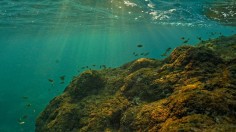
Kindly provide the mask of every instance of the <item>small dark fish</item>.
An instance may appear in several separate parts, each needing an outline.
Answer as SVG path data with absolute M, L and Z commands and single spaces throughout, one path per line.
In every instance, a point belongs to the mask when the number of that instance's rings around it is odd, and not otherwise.
M 139 55 L 144 55 L 144 53 L 142 53 Z
M 89 68 L 87 65 L 86 68 Z
M 166 52 L 169 52 L 171 49 L 171 47 L 170 47 L 166 49 Z
M 197 39 L 201 41 L 203 39 L 201 37 L 197 37 Z
M 185 37 L 181 37 L 180 39 L 185 40 Z
M 140 48 L 144 46 L 140 44 L 136 46 L 138 47 L 139 48 Z
M 134 55 L 137 53 L 133 52 L 133 56 Z
M 91 66 L 95 67 L 97 65 L 94 64 Z
M 49 82 L 53 85 L 54 84 L 54 80 L 52 79 L 48 79 Z
M 102 65 L 104 66 L 102 67 L 106 69 L 107 68 L 106 65 Z
M 22 96 L 22 99 L 28 99 L 28 97 L 26 96 Z
M 22 119 L 27 119 L 28 117 L 29 116 L 26 115 L 22 116 Z
M 80 72 L 80 70 L 76 71 L 79 72 Z
M 48 79 L 48 80 L 51 84 L 51 86 L 54 86 L 54 80 L 52 79 Z
M 85 69 L 85 67 L 81 67 L 81 69 Z
M 167 48 L 165 52 L 161 55 L 162 57 L 167 56 L 168 53 L 170 52 L 171 48 L 170 46 L 169 48 Z
M 184 43 L 188 43 L 189 39 L 188 39 L 184 41 L 182 42 Z
M 33 105 L 31 104 L 30 103 L 25 106 L 27 107 L 31 107 Z
M 60 77 L 60 78 L 63 82 L 65 79 L 65 75 L 61 76 Z
M 136 54 L 133 56 L 138 56 L 140 54 Z
M 145 56 L 149 55 L 149 52 L 148 52 L 143 55 Z
M 107 68 L 106 65 L 100 65 L 100 68 L 102 68 L 106 69 Z

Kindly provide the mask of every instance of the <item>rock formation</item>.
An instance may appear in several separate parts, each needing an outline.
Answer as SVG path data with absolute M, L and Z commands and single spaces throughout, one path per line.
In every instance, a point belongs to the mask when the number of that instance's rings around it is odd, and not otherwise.
M 103 131 L 118 131 L 122 132 L 137 131 L 169 132 L 176 131 L 180 132 L 195 131 L 236 131 L 236 35 L 229 37 L 222 37 L 193 46 L 187 45 L 175 48 L 168 58 L 162 60 L 158 60 L 145 58 L 141 58 L 117 68 L 111 68 L 100 70 L 89 70 L 84 72 L 72 80 L 62 94 L 54 98 L 36 120 L 36 132 L 73 132 L 94 131 L 98 132 Z

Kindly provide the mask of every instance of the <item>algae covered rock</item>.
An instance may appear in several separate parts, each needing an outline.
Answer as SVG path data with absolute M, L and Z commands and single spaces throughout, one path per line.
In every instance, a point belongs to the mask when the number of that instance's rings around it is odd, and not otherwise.
M 137 71 L 138 70 L 142 68 L 152 68 L 157 67 L 161 65 L 161 62 L 153 59 L 141 58 L 139 59 L 138 59 L 134 61 L 123 66 L 124 69 L 125 67 L 131 72 Z
M 194 47 L 188 46 L 184 46 L 182 47 L 176 48 L 170 56 L 170 59 L 168 63 L 169 63 L 175 68 L 179 68 L 192 69 L 201 68 L 203 69 L 209 67 L 213 67 L 217 65 L 222 63 L 222 59 L 215 53 L 211 50 L 207 48 L 203 47 L 196 48 Z
M 55 97 L 38 117 L 36 121 L 36 131 L 39 132 L 45 131 L 50 132 L 72 132 L 94 131 L 98 132 L 103 131 L 118 131 L 122 132 L 137 131 L 158 131 L 162 132 L 191 131 L 225 131 L 234 132 L 236 129 L 236 58 L 235 50 L 236 41 L 236 35 L 228 37 L 222 37 L 199 44 L 196 46 L 184 46 L 178 47 L 164 60 L 159 60 L 143 58 L 133 61 L 117 68 L 104 69 L 99 71 L 91 70 L 86 71 L 74 78 L 70 84 L 61 95 Z
M 97 94 L 102 87 L 104 86 L 105 82 L 104 78 L 102 76 L 98 71 L 90 70 L 82 73 L 77 79 L 73 81 L 73 85 L 71 88 L 70 86 L 64 91 L 67 92 L 67 91 L 69 92 L 77 98 L 82 97 L 93 94 Z
M 220 57 L 226 61 L 228 61 L 234 59 L 235 59 L 236 53 L 236 47 L 235 43 L 236 39 L 235 35 L 231 37 L 227 37 L 221 36 L 219 38 L 209 41 L 207 41 L 201 44 L 199 44 L 199 46 L 204 47 L 205 47 L 211 50 L 215 53 L 219 55 L 220 55 Z

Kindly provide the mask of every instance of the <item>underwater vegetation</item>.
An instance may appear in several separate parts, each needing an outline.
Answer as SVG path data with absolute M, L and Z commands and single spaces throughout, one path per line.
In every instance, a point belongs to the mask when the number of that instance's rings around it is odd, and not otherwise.
M 158 131 L 163 132 L 182 131 L 224 131 L 231 132 L 236 130 L 236 35 L 228 37 L 222 36 L 218 38 L 202 42 L 195 46 L 185 45 L 175 48 L 164 60 L 160 60 L 145 58 L 141 58 L 117 68 L 106 68 L 99 70 L 86 70 L 78 76 L 74 78 L 61 95 L 55 97 L 38 117 L 36 121 L 36 132 L 46 132 L 97 131 Z

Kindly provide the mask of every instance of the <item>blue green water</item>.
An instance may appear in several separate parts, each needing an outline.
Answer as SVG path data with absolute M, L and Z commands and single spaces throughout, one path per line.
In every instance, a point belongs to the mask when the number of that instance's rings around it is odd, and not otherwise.
M 34 123 L 36 118 L 53 97 L 60 94 L 69 83 L 74 76 L 78 75 L 85 69 L 81 69 L 81 67 L 89 66 L 93 69 L 99 69 L 100 64 L 109 67 L 117 67 L 125 63 L 141 57 L 139 53 L 149 53 L 147 57 L 159 59 L 163 59 L 162 55 L 169 46 L 173 49 L 178 46 L 183 45 L 182 37 L 189 38 L 188 44 L 194 45 L 200 41 L 196 37 L 201 37 L 205 40 L 209 38 L 215 38 L 221 35 L 229 36 L 236 33 L 235 27 L 225 25 L 209 19 L 203 14 L 205 8 L 216 3 L 223 3 L 226 1 L 214 0 L 120 0 L 43 0 L 39 2 L 32 0 L 1 0 L 0 3 L 0 109 L 0 132 L 29 132 L 34 131 Z M 65 75 L 65 83 L 61 84 L 60 76 Z M 53 87 L 47 79 L 52 79 L 55 81 Z M 138 53 L 139 56 L 134 56 L 133 52 Z M 136 46 L 142 44 L 141 48 Z

